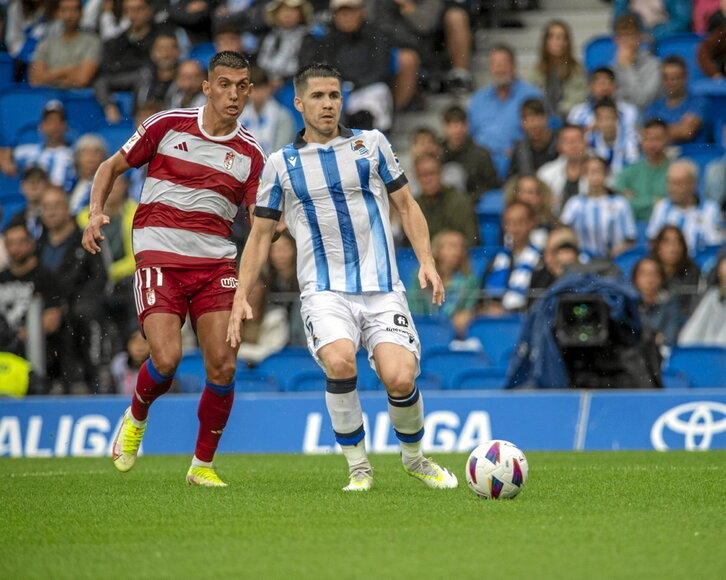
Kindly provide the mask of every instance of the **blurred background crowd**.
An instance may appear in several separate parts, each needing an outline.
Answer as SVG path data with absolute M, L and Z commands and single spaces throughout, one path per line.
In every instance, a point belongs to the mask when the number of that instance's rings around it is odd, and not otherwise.
M 439 349 L 469 353 L 468 363 L 499 386 L 512 385 L 516 340 L 524 320 L 574 273 L 618 280 L 624 296 L 632 297 L 655 365 L 662 366 L 676 347 L 692 345 L 726 348 L 726 258 L 723 253 L 726 168 L 724 123 L 726 111 L 726 1 L 712 0 L 297 0 L 12 0 L 0 2 L 0 194 L 3 238 L 0 249 L 0 351 L 27 357 L 45 351 L 32 376 L 30 393 L 129 393 L 148 350 L 136 322 L 131 279 L 135 267 L 129 233 L 145 175 L 144 167 L 119 178 L 104 211 L 109 215 L 104 253 L 90 256 L 80 246 L 92 179 L 99 164 L 122 145 L 140 122 L 163 109 L 204 105 L 201 84 L 209 58 L 219 50 L 237 50 L 251 56 L 254 92 L 240 119 L 268 153 L 291 141 L 303 124 L 292 107 L 292 76 L 301 65 L 320 60 L 336 65 L 344 76 L 345 125 L 383 131 L 393 141 L 430 228 L 434 256 L 447 290 L 447 303 L 436 309 L 416 281 L 415 258 L 399 226 L 396 232 L 396 257 L 427 358 Z M 271 390 L 303 388 L 276 374 L 275 352 L 298 353 L 306 341 L 299 314 L 295 241 L 286 235 L 273 245 L 266 273 L 251 295 L 256 319 L 244 325 L 240 383 Z M 192 330 L 188 330 L 178 389 L 195 390 L 199 356 Z M 433 386 L 458 387 L 433 365 L 420 378 Z M 248 217 L 240 211 L 233 237 L 241 251 L 249 228 Z

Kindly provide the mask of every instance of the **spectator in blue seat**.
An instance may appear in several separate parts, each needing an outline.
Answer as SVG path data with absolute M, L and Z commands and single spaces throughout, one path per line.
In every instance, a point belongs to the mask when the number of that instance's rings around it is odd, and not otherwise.
M 670 347 L 676 343 L 681 324 L 681 314 L 678 300 L 667 292 L 665 288 L 665 274 L 659 262 L 651 258 L 643 258 L 635 266 L 632 273 L 632 284 L 639 291 L 641 298 L 640 312 L 642 318 L 655 333 L 655 343 L 660 346 Z
M 541 180 L 551 189 L 553 196 L 553 210 L 557 217 L 560 213 L 562 208 L 569 199 L 579 194 L 586 186 L 584 176 L 583 165 L 587 150 L 584 127 L 576 125 L 566 125 L 560 130 L 558 146 L 559 157 L 541 167 L 537 172 L 537 177 Z
M 531 241 L 538 248 L 544 248 L 549 233 L 553 228 L 556 221 L 553 211 L 553 194 L 548 185 L 534 175 L 523 175 L 509 180 L 504 188 L 505 206 L 509 206 L 516 201 L 529 205 L 533 210 L 535 215 L 536 225 L 530 234 Z
M 545 26 L 540 49 L 539 61 L 530 72 L 527 79 L 530 83 L 542 91 L 548 111 L 562 119 L 566 118 L 571 108 L 585 99 L 587 90 L 587 81 L 585 71 L 574 55 L 571 31 L 566 22 L 559 20 L 553 20 Z
M 722 254 L 715 268 L 717 276 L 715 285 L 707 290 L 693 313 L 681 331 L 678 338 L 678 344 L 683 346 L 694 345 L 705 345 L 718 346 L 726 348 L 726 255 Z
M 666 148 L 668 141 L 668 135 L 666 123 L 659 119 L 652 118 L 646 121 L 641 132 L 642 146 L 642 156 L 639 160 L 623 169 L 616 178 L 614 189 L 629 200 L 633 211 L 634 217 L 637 221 L 646 221 L 650 218 L 654 204 L 667 195 L 666 178 L 670 161 L 666 154 Z
M 52 183 L 67 190 L 72 184 L 74 177 L 73 152 L 66 141 L 67 126 L 65 112 L 62 103 L 58 100 L 51 100 L 45 106 L 38 128 L 42 139 L 40 142 L 20 144 L 13 149 L 7 148 L 0 149 L 0 169 L 7 175 L 13 176 L 32 166 L 38 166 L 45 170 Z
M 43 227 L 41 217 L 41 200 L 47 188 L 50 184 L 47 174 L 42 168 L 36 166 L 32 166 L 24 171 L 21 183 L 21 191 L 26 201 L 26 206 L 22 211 L 11 217 L 8 226 L 9 227 L 16 225 L 25 225 L 33 239 L 37 241 L 43 232 Z
M 254 88 L 246 105 L 238 120 L 256 139 L 267 155 L 292 142 L 295 136 L 296 130 L 295 121 L 290 110 L 279 103 L 273 96 L 273 86 L 264 70 L 254 65 L 250 73 L 250 79 Z
M 515 56 L 513 49 L 506 45 L 501 44 L 493 47 L 489 52 L 489 73 L 493 84 L 475 92 L 469 104 L 468 112 L 470 133 L 476 143 L 486 148 L 496 157 L 510 159 L 515 145 L 523 136 L 520 120 L 522 104 L 528 99 L 542 97 L 539 89 L 517 78 Z
M 683 232 L 692 257 L 705 247 L 722 244 L 724 239 L 719 227 L 720 217 L 720 208 L 711 200 L 699 200 L 697 193 L 698 167 L 689 159 L 680 159 L 670 165 L 667 176 L 667 184 L 669 197 L 658 202 L 655 206 L 647 228 L 648 239 L 653 239 L 664 226 L 670 224 L 675 225 Z
M 300 52 L 307 33 L 313 10 L 311 5 L 305 0 L 273 0 L 267 4 L 265 14 L 266 21 L 270 29 L 262 38 L 257 57 L 257 65 L 264 70 L 269 77 L 273 87 L 278 88 L 286 82 L 290 81 L 300 67 Z
M 420 189 L 420 194 L 416 199 L 427 221 L 431 238 L 441 231 L 448 230 L 457 230 L 465 237 L 468 246 L 477 246 L 479 236 L 477 219 L 471 199 L 464 193 L 445 186 L 442 182 L 442 169 L 440 159 L 434 154 L 425 154 L 418 157 L 415 161 L 415 173 Z
M 637 19 L 627 13 L 617 18 L 614 25 L 614 38 L 616 46 L 616 52 L 613 66 L 618 85 L 617 94 L 618 98 L 623 99 L 636 105 L 641 111 L 656 98 L 661 86 L 660 60 L 641 47 L 642 34 Z
M 56 13 L 56 19 L 62 23 L 62 34 L 45 37 L 37 46 L 29 73 L 29 83 L 33 86 L 46 86 L 64 89 L 89 87 L 100 65 L 102 46 L 101 41 L 97 35 L 80 30 L 81 13 L 81 0 L 60 0 Z
M 359 129 L 376 129 L 387 131 L 392 127 L 394 103 L 391 87 L 391 41 L 382 29 L 366 20 L 364 0 L 331 0 L 332 21 L 329 30 L 321 39 L 309 34 L 305 39 L 300 52 L 299 62 L 301 66 L 316 62 L 327 62 L 342 72 L 344 82 L 350 84 L 351 90 L 344 100 L 344 110 L 347 119 L 346 125 Z
M 692 313 L 697 303 L 701 280 L 701 272 L 699 267 L 689 255 L 686 241 L 682 231 L 674 225 L 665 225 L 651 242 L 651 257 L 658 262 L 664 273 L 664 288 L 672 294 L 680 298 L 680 306 L 682 314 L 686 317 Z
M 14 81 L 19 82 L 24 81 L 38 43 L 56 26 L 52 22 L 54 4 L 45 0 L 15 0 L 17 1 L 2 3 L 7 5 L 7 18 L 4 29 L 4 39 L 8 52 L 14 60 Z
M 657 118 L 663 120 L 667 125 L 669 139 L 671 143 L 678 144 L 705 140 L 703 126 L 706 113 L 706 104 L 703 98 L 688 92 L 688 73 L 686 64 L 682 57 L 675 55 L 664 58 L 662 70 L 663 96 L 657 99 L 647 107 L 644 113 L 644 119 Z
M 524 134 L 524 138 L 518 141 L 513 150 L 508 172 L 508 177 L 534 173 L 542 166 L 558 157 L 558 133 L 549 127 L 549 119 L 543 101 L 539 99 L 527 99 L 521 106 L 521 124 Z
M 79 138 L 74 147 L 75 179 L 73 184 L 69 191 L 70 201 L 70 208 L 72 215 L 76 215 L 89 203 L 91 186 L 96 172 L 101 163 L 108 157 L 108 151 L 104 140 L 96 134 L 86 134 Z
M 443 150 L 442 155 L 443 179 L 446 184 L 461 191 L 466 191 L 472 199 L 475 204 L 484 192 L 496 189 L 501 184 L 493 163 L 491 154 L 487 149 L 474 143 L 469 134 L 466 111 L 460 105 L 453 105 L 444 111 L 442 128 L 443 136 Z
M 412 315 L 438 315 L 451 320 L 458 338 L 464 339 L 468 326 L 475 314 L 475 309 L 481 294 L 480 281 L 473 275 L 469 261 L 467 241 L 461 233 L 453 230 L 444 230 L 435 235 L 432 240 L 432 254 L 436 264 L 436 268 L 443 282 L 446 294 L 446 300 L 442 306 L 433 305 L 430 288 L 422 290 L 418 281 L 418 270 L 413 275 L 412 280 L 406 282 L 406 295 Z
M 614 0 L 614 20 L 629 13 L 635 14 L 642 26 L 644 32 L 648 34 L 656 41 L 675 33 L 690 31 L 692 4 L 691 0 L 654 0 L 646 2 L 639 0 Z
M 612 175 L 617 175 L 625 167 L 636 162 L 639 157 L 639 145 L 636 133 L 624 130 L 619 122 L 619 116 L 615 101 L 606 97 L 596 103 L 593 108 L 595 116 L 595 123 L 587 138 L 590 152 L 605 160 Z
M 515 201 L 505 209 L 502 218 L 505 245 L 496 255 L 484 275 L 483 287 L 487 297 L 484 308 L 487 314 L 494 315 L 523 310 L 526 306 L 533 273 L 541 258 L 541 251 L 531 242 L 530 235 L 536 225 L 535 213 L 530 205 Z
M 585 101 L 576 105 L 571 109 L 567 119 L 568 123 L 581 126 L 588 130 L 594 126 L 594 104 L 600 100 L 607 97 L 615 100 L 617 107 L 622 130 L 631 133 L 636 133 L 639 115 L 637 107 L 630 103 L 616 97 L 616 78 L 613 69 L 609 67 L 599 67 L 590 74 L 588 87 L 589 91 Z
M 580 249 L 592 258 L 613 258 L 632 246 L 636 236 L 635 222 L 628 201 L 622 196 L 616 194 L 606 186 L 608 168 L 604 159 L 592 155 L 586 160 L 584 168 L 587 182 L 587 189 L 568 201 L 561 214 L 561 222 L 574 230 L 578 238 Z

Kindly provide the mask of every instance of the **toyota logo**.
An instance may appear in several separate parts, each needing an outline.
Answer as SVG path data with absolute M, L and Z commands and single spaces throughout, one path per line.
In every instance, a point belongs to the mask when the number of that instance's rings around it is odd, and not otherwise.
M 661 415 L 654 423 L 651 429 L 651 442 L 654 448 L 661 451 L 670 449 L 664 439 L 664 428 L 684 436 L 684 449 L 689 450 L 706 450 L 710 449 L 713 436 L 726 431 L 726 405 L 711 401 L 698 401 L 680 405 L 670 409 Z

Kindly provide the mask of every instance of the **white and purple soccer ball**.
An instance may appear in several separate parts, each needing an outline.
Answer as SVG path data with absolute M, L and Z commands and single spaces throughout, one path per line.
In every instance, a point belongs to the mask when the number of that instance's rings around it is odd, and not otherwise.
M 479 445 L 471 453 L 466 464 L 466 477 L 469 487 L 480 497 L 486 499 L 509 499 L 517 496 L 528 479 L 528 462 L 523 452 L 516 446 L 510 442 L 503 440 L 490 440 Z

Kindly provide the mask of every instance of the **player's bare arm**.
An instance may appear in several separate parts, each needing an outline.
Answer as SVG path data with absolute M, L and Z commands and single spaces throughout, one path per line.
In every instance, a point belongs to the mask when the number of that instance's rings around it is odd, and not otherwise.
M 253 222 L 251 231 L 244 248 L 242 256 L 240 261 L 238 287 L 235 294 L 232 310 L 229 318 L 226 341 L 234 348 L 241 342 L 241 326 L 244 320 L 252 319 L 252 310 L 247 300 L 249 293 L 260 274 L 262 267 L 266 263 L 272 241 L 278 222 L 272 219 L 256 216 Z
M 94 178 L 90 195 L 89 214 L 89 220 L 83 234 L 82 245 L 88 252 L 95 254 L 101 251 L 99 244 L 104 238 L 101 228 L 110 223 L 109 217 L 103 213 L 104 206 L 116 179 L 131 167 L 126 160 L 120 153 L 116 152 L 112 157 L 101 163 Z
M 433 292 L 432 303 L 441 306 L 445 299 L 445 292 L 442 280 L 436 270 L 431 250 L 429 230 L 424 216 L 418 204 L 413 197 L 408 184 L 389 196 L 390 200 L 399 212 L 404 232 L 408 238 L 416 255 L 420 265 L 418 276 L 421 289 L 425 289 L 430 282 Z

